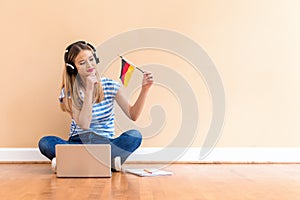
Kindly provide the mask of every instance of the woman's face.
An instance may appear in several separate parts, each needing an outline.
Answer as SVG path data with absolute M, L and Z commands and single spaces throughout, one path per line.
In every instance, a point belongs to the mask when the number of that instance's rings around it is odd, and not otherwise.
M 92 52 L 89 50 L 81 50 L 77 56 L 76 55 L 75 62 L 74 62 L 77 68 L 79 74 L 83 77 L 84 77 L 88 76 L 92 74 L 95 75 L 96 73 L 96 62 Z

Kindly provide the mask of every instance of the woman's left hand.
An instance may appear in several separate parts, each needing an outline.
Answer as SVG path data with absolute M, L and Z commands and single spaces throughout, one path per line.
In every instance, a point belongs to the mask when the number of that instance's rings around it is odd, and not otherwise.
M 142 87 L 142 88 L 147 90 L 152 86 L 153 82 L 153 76 L 151 72 L 144 72 L 143 76 Z

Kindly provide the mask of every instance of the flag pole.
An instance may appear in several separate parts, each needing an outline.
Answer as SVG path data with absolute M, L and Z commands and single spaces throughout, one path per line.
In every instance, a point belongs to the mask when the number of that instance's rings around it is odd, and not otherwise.
M 129 60 L 127 60 L 123 57 L 120 55 L 118 56 L 122 59 L 123 59 L 128 63 L 133 66 L 140 71 L 140 72 L 145 73 L 144 71 L 135 65 L 130 62 L 127 61 Z

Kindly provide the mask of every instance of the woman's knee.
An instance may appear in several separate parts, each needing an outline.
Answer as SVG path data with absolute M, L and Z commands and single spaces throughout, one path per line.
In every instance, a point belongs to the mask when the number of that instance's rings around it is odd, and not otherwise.
M 139 140 L 142 140 L 142 136 L 140 131 L 135 129 L 130 130 L 126 131 L 126 134 L 130 135 L 129 136 Z
M 55 152 L 55 145 L 58 144 L 65 144 L 68 142 L 56 136 L 45 136 L 41 138 L 38 143 L 38 146 L 42 154 L 44 154 L 50 150 L 52 150 L 54 149 Z
M 47 148 L 51 144 L 50 140 L 53 140 L 51 138 L 53 137 L 51 136 L 45 136 L 43 137 L 39 140 L 38 146 L 41 151 Z
M 142 141 L 142 136 L 140 131 L 133 129 L 132 130 L 126 131 L 126 133 L 130 138 L 131 139 L 127 138 L 129 139 L 128 142 L 130 142 L 132 146 L 135 146 L 133 147 L 137 148 L 141 145 Z

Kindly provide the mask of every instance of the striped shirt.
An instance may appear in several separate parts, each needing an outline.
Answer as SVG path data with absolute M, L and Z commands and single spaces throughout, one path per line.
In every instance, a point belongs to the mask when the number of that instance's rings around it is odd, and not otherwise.
M 108 138 L 113 138 L 114 134 L 115 134 L 114 125 L 114 121 L 115 117 L 114 112 L 114 102 L 116 94 L 120 87 L 119 83 L 113 80 L 108 78 L 102 77 L 101 80 L 102 85 L 104 94 L 104 100 L 103 100 L 99 103 L 97 103 L 93 104 L 92 113 L 92 119 L 90 124 L 90 128 L 88 130 L 84 130 L 80 128 L 78 124 L 77 125 L 75 121 L 73 118 L 70 127 L 70 136 L 74 136 L 83 133 L 87 132 L 91 132 L 91 131 L 102 136 L 104 136 Z M 61 97 L 65 96 L 64 95 L 62 90 L 62 92 Z

